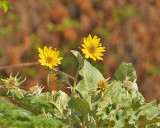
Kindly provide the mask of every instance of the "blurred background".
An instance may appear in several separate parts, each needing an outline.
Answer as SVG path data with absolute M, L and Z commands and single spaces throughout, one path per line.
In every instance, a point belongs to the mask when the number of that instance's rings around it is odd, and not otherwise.
M 88 36 L 88 34 L 95 35 L 101 38 L 101 43 L 107 48 L 104 57 L 104 61 L 95 61 L 89 60 L 93 65 L 99 69 L 106 78 L 109 77 L 113 78 L 115 72 L 121 63 L 124 62 L 132 63 L 137 72 L 139 90 L 145 98 L 147 103 L 149 102 L 157 97 L 160 97 L 160 26 L 160 0 L 35 0 L 6 0 L 13 6 L 13 10 L 10 9 L 6 14 L 2 8 L 0 10 L 0 67 L 5 66 L 25 63 L 36 62 L 38 61 L 38 47 L 49 46 L 56 47 L 60 52 L 60 56 L 64 57 L 60 66 L 59 64 L 59 69 L 75 77 L 75 75 L 78 64 L 76 58 L 71 54 L 70 50 L 72 49 L 80 51 L 79 48 L 83 42 L 83 38 Z M 22 86 L 26 89 L 39 83 L 40 84 L 46 85 L 46 73 L 40 65 L 34 65 L 30 66 L 19 66 L 15 68 L 0 69 L 0 78 L 7 78 L 11 72 L 13 76 L 19 73 L 28 79 L 26 81 Z M 52 78 L 52 73 L 50 78 L 52 89 L 56 89 L 56 85 Z

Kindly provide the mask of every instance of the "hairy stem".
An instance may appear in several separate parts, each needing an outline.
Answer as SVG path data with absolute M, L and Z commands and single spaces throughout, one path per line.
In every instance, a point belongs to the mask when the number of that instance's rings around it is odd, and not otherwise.
M 99 128 L 98 123 L 98 116 L 96 114 L 96 128 Z
M 49 68 L 48 66 L 47 75 L 47 80 L 48 92 L 50 92 L 50 88 L 49 81 Z
M 73 91 L 75 93 L 77 92 L 75 90 L 78 77 L 79 72 L 82 65 L 84 61 L 85 60 L 82 60 L 79 65 L 77 70 L 74 82 Z
M 46 119 L 47 117 L 46 113 L 44 109 L 45 108 L 42 108 L 43 115 L 44 115 Z
M 86 115 L 83 116 L 82 128 L 86 128 L 85 127 Z

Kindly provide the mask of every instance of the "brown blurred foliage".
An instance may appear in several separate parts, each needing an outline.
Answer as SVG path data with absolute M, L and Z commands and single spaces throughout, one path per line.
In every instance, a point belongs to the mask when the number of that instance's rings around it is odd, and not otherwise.
M 36 1 L 30 0 L 25 1 L 23 0 L 7 0 L 12 5 L 14 9 L 9 11 L 5 14 L 1 8 L 0 11 L 0 66 L 4 66 L 9 65 L 28 62 L 34 62 L 38 60 L 37 48 L 45 45 L 49 46 L 58 47 L 64 59 L 61 66 L 60 64 L 60 69 L 74 76 L 77 64 L 76 60 L 70 52 L 71 49 L 77 49 L 80 47 L 84 37 L 88 36 L 89 32 L 92 36 L 97 35 L 101 38 L 101 42 L 106 48 L 106 50 L 103 62 L 98 61 L 97 63 L 90 61 L 102 72 L 105 77 L 110 77 L 112 78 L 117 68 L 123 61 L 132 63 L 137 72 L 138 82 L 140 92 L 143 94 L 147 102 L 148 102 L 160 96 L 160 28 L 160 0 L 147 0 L 143 1 L 139 0 L 76 0 L 40 0 Z M 11 73 L 15 74 L 19 72 L 25 76 L 27 76 L 27 80 L 24 84 L 23 87 L 27 89 L 37 83 L 46 85 L 46 72 L 41 69 L 43 68 L 39 65 L 37 66 L 27 67 L 9 68 L 4 70 L 0 70 L 1 77 L 7 76 Z M 52 73 L 51 75 L 51 81 L 52 89 L 56 89 L 56 85 L 52 78 Z

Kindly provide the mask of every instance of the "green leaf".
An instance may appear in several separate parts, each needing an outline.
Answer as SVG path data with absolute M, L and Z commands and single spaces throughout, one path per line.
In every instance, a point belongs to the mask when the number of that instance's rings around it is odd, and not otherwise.
M 13 104 L 13 103 L 9 101 L 9 98 L 1 97 L 0 98 L 0 104 L 1 102 L 0 108 L 0 112 L 8 110 L 19 109 L 19 107 L 18 106 Z M 8 100 L 7 101 L 7 99 L 8 99 Z
M 70 97 L 64 92 L 60 91 L 56 92 L 58 91 L 52 91 L 51 94 L 47 92 L 48 93 L 43 93 L 38 96 L 40 99 L 50 103 L 53 104 L 60 113 L 63 118 L 63 110 L 67 108 L 66 107 L 68 103 L 68 102 L 70 99 Z
M 8 8 L 8 5 L 7 4 L 3 4 L 4 11 L 7 12 Z
M 61 123 L 60 121 L 52 118 L 46 118 L 42 115 L 34 115 L 29 112 L 25 110 L 20 109 L 16 109 L 14 110 L 6 111 L 2 114 L 0 114 L 0 125 L 1 127 L 10 128 L 38 128 L 38 127 L 43 128 L 56 128 L 60 127 Z
M 84 115 L 88 114 L 89 110 L 89 103 L 83 99 L 79 97 L 72 97 L 69 102 L 68 104 L 70 108 L 74 109 L 81 113 L 83 115 Z
M 115 74 L 113 75 L 117 78 L 115 79 L 122 81 L 126 80 L 127 81 L 136 82 L 137 78 L 136 73 L 136 71 L 133 67 L 131 63 L 127 63 L 123 62 L 119 67 Z
M 156 123 L 160 122 L 160 116 L 159 118 L 155 118 L 151 120 L 149 120 L 145 117 L 147 116 L 140 116 L 136 122 L 136 124 L 135 124 L 138 128 L 142 128 L 147 125 Z
M 97 115 L 103 120 L 107 120 L 107 124 L 113 127 L 120 127 L 127 128 L 134 127 L 135 121 L 136 118 L 137 120 L 136 114 L 139 109 L 144 103 L 144 99 L 140 92 L 136 91 L 128 91 L 125 89 L 124 89 L 122 81 L 112 80 L 109 87 L 107 91 L 107 99 L 106 99 L 98 104 Z M 113 124 L 110 124 L 111 123 Z
M 27 93 L 25 90 L 18 88 L 11 89 L 9 90 L 5 88 L 1 88 L 3 89 L 0 89 L 0 95 L 7 96 L 8 97 L 12 97 L 13 99 L 16 98 L 16 99 L 19 98 L 19 99 L 24 98 L 24 97 Z M 5 95 L 5 93 L 6 93 L 6 94 Z
M 159 116 L 160 118 L 160 105 L 156 105 L 156 100 L 153 101 L 140 107 L 139 109 L 141 110 L 138 115 L 137 117 L 141 116 L 146 115 L 146 116 L 148 120 L 152 120 L 154 118 Z
M 12 100 L 13 101 L 5 100 L 9 98 L 0 97 L 0 127 L 11 128 L 31 128 L 36 127 L 47 128 L 58 128 L 62 123 L 58 120 L 51 118 L 45 118 L 42 114 L 38 115 L 33 115 L 35 114 L 31 112 L 27 109 L 28 110 L 23 110 L 23 109 L 19 107 L 15 104 L 16 102 Z M 19 106 L 21 106 L 20 103 Z M 35 105 L 34 103 L 33 105 Z
M 13 7 L 6 1 L 0 1 L 0 8 L 3 7 L 4 11 L 7 12 L 8 8 L 13 9 Z
M 55 106 L 61 114 L 62 116 L 63 114 L 63 110 L 67 108 L 66 107 L 68 104 L 68 102 L 70 98 L 66 93 L 61 91 L 57 92 L 56 91 L 52 91 L 51 95 L 51 99 L 49 99 L 49 102 Z
M 134 124 L 129 124 L 128 120 L 125 120 L 125 123 L 124 128 L 135 128 Z
M 132 104 L 131 108 L 135 111 L 136 110 L 145 103 L 144 100 L 143 96 L 142 95 L 141 96 L 139 92 L 139 96 L 137 93 L 137 98 L 135 98 L 132 100 Z
M 101 74 L 99 70 L 94 67 L 86 60 L 85 59 L 84 64 L 83 68 L 80 70 L 79 74 L 84 78 L 77 84 L 76 89 L 83 97 L 87 98 L 89 97 L 89 93 L 87 93 L 91 90 L 96 90 L 98 87 L 98 83 L 100 80 L 104 80 L 104 78 L 102 74 Z
M 136 125 L 137 127 L 141 127 L 146 126 L 146 125 L 155 123 L 160 122 L 160 105 L 158 105 L 156 104 L 156 100 L 153 101 L 144 105 L 139 108 L 140 112 L 138 113 L 136 121 Z
M 71 50 L 71 51 L 73 54 L 74 55 L 75 55 L 78 60 L 79 64 L 80 63 L 83 61 L 83 57 L 81 56 L 80 52 L 75 50 Z
M 54 75 L 55 74 L 54 78 L 55 76 L 55 82 L 58 83 L 59 83 L 59 84 L 56 90 L 57 90 L 61 87 L 66 87 L 67 85 L 63 84 L 65 82 L 67 84 L 69 85 L 67 86 L 69 86 L 72 91 L 72 86 L 69 81 L 67 77 L 66 76 L 67 74 L 61 71 L 56 70 L 58 71 L 54 70 L 53 70 Z M 67 88 L 68 88 L 69 87 L 67 87 Z
M 125 123 L 123 118 L 115 122 L 115 124 L 114 128 L 124 128 Z
M 62 80 L 63 81 L 71 87 L 72 87 L 72 86 L 69 81 L 67 77 L 66 78 L 66 74 L 65 74 Z

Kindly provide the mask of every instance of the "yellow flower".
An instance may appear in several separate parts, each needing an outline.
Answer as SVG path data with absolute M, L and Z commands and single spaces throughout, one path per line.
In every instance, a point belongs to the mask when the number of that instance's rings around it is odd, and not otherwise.
M 33 92 L 38 89 L 38 86 L 32 86 L 34 87 L 30 87 L 29 89 L 32 93 Z
M 93 37 L 93 40 L 90 34 L 89 35 L 88 37 L 83 39 L 84 44 L 82 44 L 83 48 L 81 49 L 84 54 L 85 54 L 85 58 L 91 58 L 95 61 L 97 60 L 95 59 L 102 60 L 104 60 L 100 57 L 104 55 L 103 54 L 102 52 L 105 52 L 105 47 L 101 47 L 101 43 L 98 42 L 100 42 L 100 38 L 99 38 L 96 36 Z
M 107 94 L 105 94 L 104 96 L 105 100 L 107 98 Z
M 4 83 L 5 88 L 9 89 L 13 89 L 17 87 L 23 83 L 26 79 L 25 77 L 24 80 L 20 81 L 19 80 L 23 77 L 19 77 L 18 79 L 18 75 L 20 73 L 17 73 L 17 74 L 14 78 L 11 73 L 10 76 L 10 77 L 5 79 L 1 79 Z
M 55 66 L 59 66 L 57 65 L 60 64 L 62 59 L 64 58 L 60 57 L 58 59 L 59 51 L 56 51 L 56 47 L 53 52 L 52 47 L 46 48 L 48 47 L 44 46 L 44 49 L 38 48 L 39 54 L 39 58 L 40 56 L 39 62 L 40 62 L 42 66 L 46 66 L 52 69 L 54 65 Z
M 107 86 L 109 86 L 109 82 L 104 79 L 103 82 L 101 79 L 98 83 L 98 88 L 101 88 L 102 90 L 106 90 L 110 87 Z
M 42 88 L 42 84 L 40 87 L 37 82 L 37 85 L 34 86 L 29 88 L 29 94 L 28 95 L 40 94 L 42 91 L 44 87 L 44 85 Z
M 123 79 L 123 84 L 127 85 L 131 85 L 134 84 L 130 81 L 125 81 L 127 80 L 124 81 Z
M 65 73 L 60 71 L 54 71 L 53 75 L 53 79 L 56 81 L 62 81 L 64 79 L 65 75 Z
M 7 78 L 4 80 L 4 84 L 6 85 L 4 85 L 7 89 L 11 89 L 15 87 L 16 82 L 14 78 L 11 76 L 9 77 L 11 78 Z

